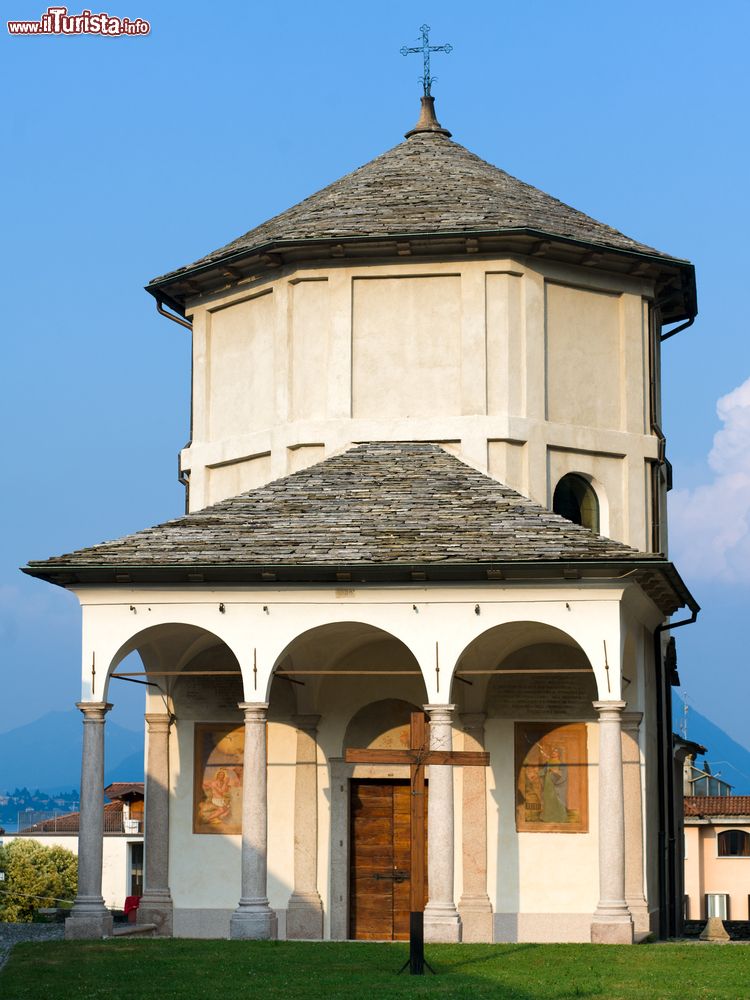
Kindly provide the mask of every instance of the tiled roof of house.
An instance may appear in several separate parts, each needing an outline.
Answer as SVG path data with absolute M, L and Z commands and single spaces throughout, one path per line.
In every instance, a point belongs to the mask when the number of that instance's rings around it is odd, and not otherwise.
M 441 130 L 419 130 L 391 149 L 290 208 L 198 260 L 152 280 L 152 285 L 167 281 L 190 270 L 277 243 L 315 240 L 453 233 L 531 231 L 622 251 L 630 251 L 671 260 L 675 259 L 629 237 L 490 164 L 451 139 Z
M 32 835 L 38 833 L 77 833 L 79 829 L 80 812 L 77 811 L 34 823 L 28 826 L 19 828 L 19 834 L 23 834 Z M 119 808 L 122 809 L 122 803 L 119 803 Z
M 104 788 L 104 793 L 107 798 L 111 800 L 124 800 L 130 798 L 144 798 L 144 782 L 113 782 Z
M 661 554 L 644 553 L 570 522 L 459 460 L 438 445 L 422 442 L 372 443 L 359 445 L 275 482 L 146 530 L 71 553 L 29 563 L 26 572 L 49 580 L 67 570 L 181 568 L 188 569 L 228 568 L 415 567 L 545 563 L 665 563 Z
M 79 833 L 80 811 L 70 813 L 49 818 L 19 829 L 19 834 L 30 835 L 56 833 Z M 122 815 L 124 811 L 124 804 L 122 800 L 104 803 L 104 825 L 105 833 L 120 829 L 122 825 Z
M 730 795 L 726 796 L 685 796 L 684 801 L 684 813 L 686 817 L 717 816 L 737 816 L 750 817 L 750 796 L 741 796 Z

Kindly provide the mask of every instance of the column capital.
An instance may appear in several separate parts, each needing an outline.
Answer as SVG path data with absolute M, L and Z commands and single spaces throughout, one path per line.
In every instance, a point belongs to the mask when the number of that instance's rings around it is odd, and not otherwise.
M 163 713 L 145 713 L 144 718 L 147 724 L 149 733 L 164 732 L 168 732 L 174 718 L 171 714 Z
M 318 714 L 296 714 L 291 717 L 292 723 L 300 730 L 313 734 L 317 732 L 317 727 L 321 716 Z
M 465 731 L 478 731 L 483 732 L 486 719 L 486 713 L 479 712 L 473 713 L 460 713 L 459 718 Z
M 103 723 L 106 713 L 112 709 L 113 704 L 105 702 L 76 702 L 76 706 L 84 715 L 84 723 L 88 722 Z
M 643 716 L 643 712 L 623 712 L 621 718 L 623 730 L 631 734 L 637 736 Z
M 428 714 L 429 718 L 431 724 L 436 723 L 452 723 L 456 706 L 455 704 L 427 704 L 422 706 L 424 711 Z
M 623 701 L 612 700 L 614 701 L 595 701 L 591 703 L 599 716 L 599 721 L 621 721 L 623 709 L 625 708 L 627 703 Z
M 246 724 L 256 724 L 261 725 L 266 723 L 269 703 L 255 703 L 239 702 L 238 707 L 244 712 L 244 720 Z

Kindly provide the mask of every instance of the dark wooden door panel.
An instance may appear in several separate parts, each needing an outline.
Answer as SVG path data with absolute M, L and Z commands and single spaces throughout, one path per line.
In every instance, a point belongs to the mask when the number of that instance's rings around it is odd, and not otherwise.
M 408 782 L 368 781 L 351 781 L 350 850 L 350 936 L 355 939 L 372 940 L 408 939 L 410 903 L 410 788 Z

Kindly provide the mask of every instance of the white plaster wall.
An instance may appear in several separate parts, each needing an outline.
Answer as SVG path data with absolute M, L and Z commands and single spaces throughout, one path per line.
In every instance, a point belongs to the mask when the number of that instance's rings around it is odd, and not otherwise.
M 169 879 L 175 908 L 234 909 L 241 895 L 240 836 L 193 834 L 193 778 L 194 720 L 181 721 L 177 720 L 170 733 L 170 769 L 171 773 Z M 239 714 L 235 720 L 213 719 L 204 721 L 236 721 L 237 725 L 241 725 Z
M 427 417 L 461 414 L 461 285 L 459 275 L 438 275 L 354 279 L 352 334 L 353 345 L 352 414 L 355 418 L 378 419 L 385 415 L 391 418 Z
M 191 510 L 300 469 L 361 440 L 421 440 L 448 442 L 457 456 L 547 506 L 555 484 L 548 452 L 575 454 L 575 470 L 600 480 L 606 488 L 611 536 L 643 549 L 648 548 L 650 511 L 644 470 L 646 461 L 657 457 L 657 439 L 650 433 L 647 410 L 648 306 L 653 290 L 648 281 L 540 260 L 484 258 L 426 265 L 410 262 L 289 268 L 269 280 L 255 279 L 191 303 L 194 347 L 193 442 L 181 455 L 182 470 L 189 471 Z
M 485 745 L 493 763 L 488 776 L 488 888 L 494 912 L 510 914 L 524 913 L 563 914 L 593 913 L 598 901 L 598 731 L 595 723 L 587 723 L 587 747 L 589 770 L 588 793 L 589 833 L 533 833 L 516 831 L 515 806 L 514 720 L 488 719 L 485 725 Z
M 129 846 L 134 843 L 143 843 L 143 837 L 106 834 L 103 839 L 102 884 L 102 894 L 105 906 L 115 909 L 122 909 L 126 898 L 130 893 L 130 857 Z M 11 835 L 3 835 L 0 840 L 6 846 L 15 839 L 26 840 L 33 840 L 45 846 L 60 846 L 78 855 L 78 839 L 77 835 L 51 834 L 46 836 L 26 837 L 18 837 Z
M 271 322 L 273 306 L 272 290 L 211 312 L 206 335 L 208 348 L 208 381 L 206 386 L 207 422 L 206 433 L 215 440 L 234 437 L 268 425 L 272 417 L 274 397 L 274 340 Z

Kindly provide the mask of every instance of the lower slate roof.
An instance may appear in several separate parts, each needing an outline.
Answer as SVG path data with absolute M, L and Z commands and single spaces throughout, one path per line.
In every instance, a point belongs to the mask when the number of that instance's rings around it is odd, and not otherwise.
M 29 562 L 24 572 L 63 585 L 79 582 L 204 582 L 235 579 L 250 582 L 299 579 L 338 580 L 451 579 L 502 578 L 516 569 L 554 565 L 573 577 L 598 569 L 610 576 L 618 563 L 630 572 L 638 565 L 642 585 L 647 577 L 657 604 L 669 613 L 685 604 L 698 609 L 673 567 L 659 553 L 644 553 L 568 521 L 459 460 L 436 444 L 420 442 L 364 443 L 272 483 L 148 529 L 64 555 Z

